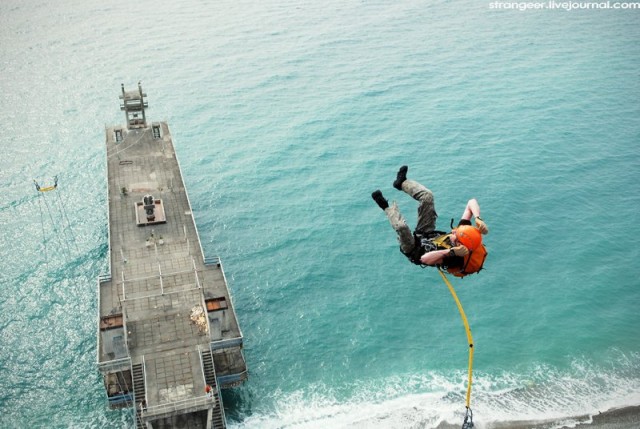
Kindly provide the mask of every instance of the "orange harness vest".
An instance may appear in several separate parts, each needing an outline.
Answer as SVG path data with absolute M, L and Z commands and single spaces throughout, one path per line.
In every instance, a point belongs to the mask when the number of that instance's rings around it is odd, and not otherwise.
M 468 253 L 464 258 L 464 264 L 460 267 L 447 268 L 447 271 L 451 274 L 457 277 L 463 277 L 469 274 L 478 273 L 482 268 L 487 255 L 487 251 L 483 243 L 477 249 Z M 439 247 L 448 249 L 452 247 L 449 239 L 451 234 L 444 234 L 434 238 L 431 241 Z

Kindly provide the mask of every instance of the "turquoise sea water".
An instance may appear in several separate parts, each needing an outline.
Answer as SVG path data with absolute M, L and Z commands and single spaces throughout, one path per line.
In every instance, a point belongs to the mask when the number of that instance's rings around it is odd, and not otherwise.
M 485 239 L 490 255 L 482 274 L 453 282 L 470 321 L 475 343 L 473 407 L 477 428 L 498 421 L 571 416 L 640 402 L 640 253 L 635 233 L 640 219 L 640 10 L 491 10 L 488 1 L 313 2 L 241 1 L 131 2 L 7 0 L 0 3 L 1 156 L 0 161 L 0 427 L 106 428 L 133 425 L 130 412 L 108 411 L 96 362 L 96 277 L 108 270 L 104 125 L 123 123 L 118 97 L 121 83 L 132 88 L 140 79 L 149 97 L 149 118 L 169 121 L 206 254 L 222 257 L 244 334 L 250 379 L 244 386 L 223 395 L 231 428 L 432 428 L 442 421 L 460 424 L 463 415 L 467 357 L 466 337 L 456 306 L 437 273 L 412 266 L 399 252 L 394 234 L 369 194 L 378 188 L 397 201 L 411 224 L 415 223 L 416 203 L 390 186 L 399 165 L 410 165 L 409 175 L 434 190 L 441 229 L 460 216 L 468 198 L 477 197 L 491 232 Z M 60 184 L 48 218 L 31 180 L 49 184 L 57 174 Z

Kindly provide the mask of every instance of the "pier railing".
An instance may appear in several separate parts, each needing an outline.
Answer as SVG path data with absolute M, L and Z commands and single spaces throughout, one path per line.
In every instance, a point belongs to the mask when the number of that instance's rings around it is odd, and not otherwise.
M 131 367 L 131 357 L 127 357 L 114 360 L 102 362 L 98 362 L 98 367 L 99 371 L 103 373 L 107 373 L 116 371 L 129 370 Z
M 200 278 L 206 270 L 198 269 L 194 261 L 192 269 L 163 273 L 159 265 L 157 274 L 129 279 L 125 278 L 123 273 L 122 278 L 116 283 L 122 290 L 122 301 L 127 301 L 150 298 L 193 290 L 202 289 L 202 282 Z
M 169 403 L 152 406 L 143 409 L 141 413 L 144 420 L 149 419 L 154 420 L 171 414 L 178 411 L 185 412 L 193 412 L 215 407 L 216 403 L 214 398 L 206 395 L 176 401 Z
M 219 265 L 221 264 L 221 260 L 220 260 L 219 256 L 208 256 L 204 258 L 204 264 L 208 266 Z
M 210 347 L 211 351 L 242 346 L 243 342 L 243 337 L 234 338 L 216 341 L 210 342 Z

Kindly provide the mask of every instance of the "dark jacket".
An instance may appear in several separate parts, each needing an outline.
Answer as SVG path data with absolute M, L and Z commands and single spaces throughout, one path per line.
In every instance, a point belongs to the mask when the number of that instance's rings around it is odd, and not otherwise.
M 420 258 L 426 253 L 436 250 L 443 250 L 452 247 L 448 237 L 445 242 L 450 247 L 440 246 L 433 242 L 434 239 L 448 233 L 446 232 L 434 230 L 424 233 L 418 232 L 414 232 L 414 248 L 411 253 L 408 254 L 403 252 L 412 263 L 423 266 L 427 266 L 420 261 Z M 464 257 L 452 255 L 454 256 L 446 256 L 443 261 L 444 262 L 438 266 L 443 269 L 463 267 L 464 263 Z M 470 220 L 461 219 L 458 225 L 471 225 Z

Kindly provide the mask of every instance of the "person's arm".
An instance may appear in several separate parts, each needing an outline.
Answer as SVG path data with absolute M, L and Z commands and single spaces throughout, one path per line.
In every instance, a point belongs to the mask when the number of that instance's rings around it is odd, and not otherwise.
M 445 257 L 449 255 L 449 249 L 444 250 L 437 250 L 425 253 L 420 259 L 423 264 L 430 265 L 441 265 Z
M 468 254 L 468 249 L 464 246 L 460 245 L 450 249 L 436 250 L 429 252 L 425 253 L 420 259 L 423 264 L 430 265 L 441 265 L 446 257 L 451 257 L 456 256 L 460 257 L 464 256 Z
M 480 216 L 480 208 L 479 204 L 475 198 L 471 198 L 468 202 L 461 218 L 467 220 L 471 220 L 471 216 L 478 217 Z
M 484 221 L 480 217 L 480 208 L 479 204 L 475 198 L 471 198 L 468 202 L 461 218 L 470 222 L 472 215 L 475 219 L 475 224 L 482 234 L 488 234 L 488 229 Z

